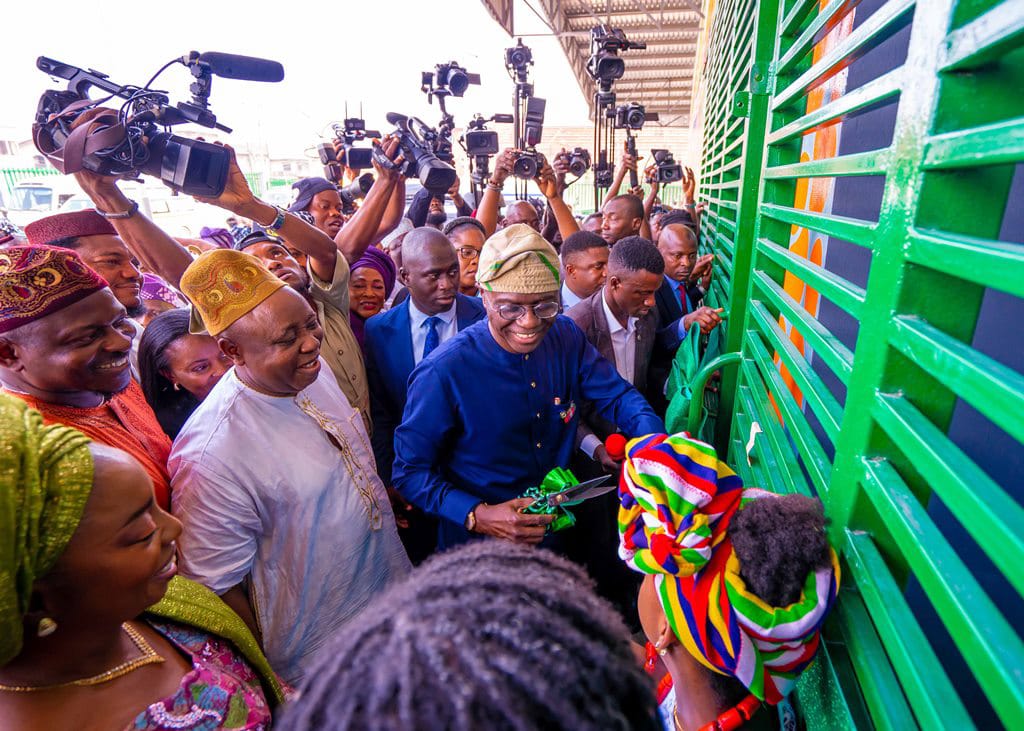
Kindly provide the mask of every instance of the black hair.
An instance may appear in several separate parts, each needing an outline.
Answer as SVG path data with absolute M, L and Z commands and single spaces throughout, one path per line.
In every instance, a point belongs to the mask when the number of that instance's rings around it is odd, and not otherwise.
M 562 244 L 560 252 L 563 263 L 567 261 L 573 256 L 588 250 L 599 247 L 608 248 L 608 243 L 599 235 L 590 231 L 580 230 L 568 236 Z
M 630 194 L 621 194 L 613 197 L 604 203 L 606 204 L 615 202 L 624 201 L 629 205 L 629 213 L 631 217 L 643 219 L 645 215 L 643 201 L 637 196 Z
M 473 226 L 486 236 L 486 230 L 484 226 L 478 219 L 468 216 L 460 216 L 445 224 L 441 232 L 447 236 L 464 226 Z
M 771 606 L 784 607 L 798 600 L 810 572 L 828 566 L 831 560 L 829 546 L 825 532 L 825 519 L 821 501 L 797 493 L 771 498 L 763 498 L 752 501 L 734 516 L 727 531 L 739 561 L 741 577 L 751 591 Z
M 75 250 L 79 249 L 81 245 L 80 237 L 76 236 L 66 236 L 54 240 L 45 244 L 47 246 Z
M 433 556 L 415 570 L 410 578 L 382 593 L 329 642 L 306 671 L 300 698 L 287 708 L 275 725 L 276 731 L 308 731 L 328 729 L 374 729 L 378 731 L 479 731 L 532 731 L 539 729 L 586 731 L 654 731 L 660 728 L 651 682 L 631 652 L 626 626 L 608 603 L 595 594 L 592 582 L 581 568 L 545 550 L 488 539 Z
M 678 224 L 682 224 L 696 231 L 696 224 L 692 216 L 687 210 L 681 209 L 673 209 L 666 212 L 660 221 L 660 225 L 663 230 L 667 225 Z
M 170 369 L 167 351 L 169 345 L 189 333 L 190 314 L 188 310 L 175 309 L 166 311 L 156 316 L 144 330 L 140 342 L 138 355 L 140 382 L 146 400 L 153 410 L 163 430 L 174 440 L 187 419 L 199 404 L 198 400 L 185 389 L 175 390 L 172 383 L 162 372 Z
M 664 274 L 665 267 L 664 260 L 658 248 L 649 240 L 640 236 L 629 236 L 617 241 L 611 250 L 609 258 L 609 270 L 634 272 L 645 271 L 658 275 Z
M 287 246 L 283 238 L 270 235 L 263 230 L 255 230 L 238 241 L 234 245 L 234 250 L 243 251 L 250 246 L 264 242 L 268 242 L 276 244 L 287 249 Z

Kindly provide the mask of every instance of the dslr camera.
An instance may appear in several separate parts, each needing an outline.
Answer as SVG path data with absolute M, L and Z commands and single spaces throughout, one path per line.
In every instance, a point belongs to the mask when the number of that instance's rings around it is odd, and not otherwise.
M 620 105 L 613 110 L 608 109 L 608 117 L 614 116 L 614 125 L 616 129 L 621 129 L 638 130 L 642 129 L 646 121 L 657 121 L 659 117 L 657 113 L 647 113 L 643 105 L 636 103 L 631 103 Z
M 396 127 L 393 133 L 397 138 L 405 160 L 402 171 L 406 177 L 417 177 L 423 187 L 436 196 L 443 196 L 451 187 L 457 176 L 456 170 L 449 164 L 440 160 L 433 150 L 433 142 L 437 133 L 418 118 L 392 112 L 387 114 L 387 121 Z
M 346 118 L 342 125 L 333 125 L 335 138 L 342 143 L 343 147 L 340 154 L 336 153 L 334 146 L 329 144 L 321 144 L 317 147 L 321 162 L 325 167 L 325 176 L 330 180 L 339 180 L 341 176 L 341 165 L 354 170 L 367 169 L 372 167 L 372 148 L 364 147 L 357 147 L 356 143 L 371 138 L 378 138 L 382 135 L 376 130 L 366 130 L 365 121 L 361 118 Z
M 356 210 L 356 201 L 365 198 L 374 183 L 374 176 L 370 173 L 364 173 L 347 186 L 339 187 L 338 191 L 342 202 L 342 212 L 347 215 L 355 214 Z
M 530 180 L 535 178 L 540 168 L 540 157 L 535 148 L 541 142 L 546 104 L 544 99 L 536 97 L 527 97 L 526 102 L 525 117 L 523 125 L 523 136 L 521 140 L 522 149 L 518 152 L 513 167 L 513 175 L 519 179 Z
M 665 184 L 680 181 L 683 177 L 683 171 L 682 166 L 676 163 L 672 154 L 668 149 L 652 149 L 651 154 L 657 167 L 655 180 L 660 184 Z
M 567 153 L 569 173 L 577 177 L 582 177 L 591 166 L 591 159 L 588 149 L 577 147 Z
M 193 123 L 231 133 L 230 128 L 218 123 L 208 105 L 212 76 L 259 81 L 280 81 L 285 73 L 281 64 L 268 60 L 215 52 L 199 53 L 194 51 L 167 64 L 180 63 L 190 68 L 194 80 L 191 86 L 192 99 L 172 106 L 167 95 L 159 91 L 111 82 L 106 74 L 93 70 L 88 71 L 41 56 L 35 63 L 40 70 L 69 82 L 65 91 L 46 90 L 40 98 L 33 126 L 33 141 L 36 147 L 57 169 L 66 174 L 87 170 L 103 175 L 135 177 L 142 173 L 157 177 L 174 190 L 193 196 L 218 197 L 225 187 L 231 158 L 230 151 L 220 146 L 171 134 L 165 129 L 178 124 Z M 126 100 L 119 110 L 98 115 L 90 123 L 71 128 L 82 113 L 115 96 Z M 94 87 L 107 94 L 104 100 L 90 100 L 89 90 Z

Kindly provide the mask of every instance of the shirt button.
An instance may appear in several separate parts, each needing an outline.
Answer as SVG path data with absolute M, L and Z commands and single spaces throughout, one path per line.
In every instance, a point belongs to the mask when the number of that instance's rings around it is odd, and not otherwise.
M 344 351 L 343 349 L 339 349 L 337 352 L 339 356 L 343 356 L 344 355 Z
M 535 445 L 537 449 L 541 449 L 542 448 L 542 444 L 539 442 Z
M 536 413 L 536 418 L 539 419 L 541 418 L 541 413 L 539 412 Z
M 530 356 L 531 355 L 527 354 L 524 356 L 524 360 L 529 360 Z
M 530 386 L 535 389 L 537 386 L 536 382 L 535 381 L 531 381 Z

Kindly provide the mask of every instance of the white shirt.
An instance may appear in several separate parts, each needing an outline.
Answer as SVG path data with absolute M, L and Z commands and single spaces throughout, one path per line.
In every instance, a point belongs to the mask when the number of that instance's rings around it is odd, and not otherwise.
M 422 360 L 426 342 L 426 338 L 430 328 L 426 321 L 431 316 L 419 311 L 410 297 L 409 302 L 410 325 L 413 349 L 414 363 L 418 364 Z M 440 337 L 438 346 L 458 334 L 456 312 L 457 302 L 453 302 L 452 306 L 447 311 L 436 314 L 441 321 L 437 326 L 437 330 Z
M 563 311 L 570 309 L 577 304 L 582 301 L 583 298 L 578 297 L 569 287 L 567 283 L 563 282 L 561 289 Z
M 628 317 L 626 327 L 622 325 L 612 312 L 607 301 L 607 290 L 604 290 L 601 299 L 608 325 L 614 353 L 616 368 L 622 378 L 632 385 L 634 381 L 636 348 L 636 324 L 639 318 L 633 317 Z
M 324 360 L 317 381 L 294 397 L 270 397 L 245 386 L 232 368 L 186 422 L 174 443 L 168 464 L 173 494 L 172 511 L 185 526 L 179 541 L 181 573 L 221 594 L 249 577 L 249 596 L 262 632 L 266 655 L 277 672 L 292 684 L 302 678 L 302 666 L 329 637 L 377 594 L 408 573 L 411 565 L 400 541 L 386 490 L 377 476 L 370 444 L 360 413 L 349 404 Z

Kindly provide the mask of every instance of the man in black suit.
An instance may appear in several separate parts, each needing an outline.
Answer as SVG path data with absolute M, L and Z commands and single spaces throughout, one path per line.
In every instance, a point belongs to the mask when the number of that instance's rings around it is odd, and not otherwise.
M 610 251 L 607 282 L 602 288 L 566 312 L 600 354 L 614 364 L 620 376 L 643 392 L 646 386 L 652 354 L 657 350 L 674 351 L 679 344 L 679 336 L 670 328 L 661 329 L 654 297 L 663 280 L 664 262 L 655 244 L 639 236 L 630 236 L 617 241 Z M 634 618 L 637 583 L 621 561 L 615 561 L 617 546 L 617 496 L 612 494 L 573 508 L 577 521 L 573 542 L 566 549 L 572 559 L 586 566 L 598 585 L 599 592 L 615 603 L 627 619 Z M 589 403 L 581 405 L 581 418 L 577 433 L 579 452 L 571 468 L 580 480 L 606 473 L 616 474 L 621 467 L 607 453 L 602 441 L 616 431 L 615 425 L 602 418 Z
M 698 258 L 697 249 L 697 235 L 691 227 L 680 223 L 670 223 L 662 228 L 657 245 L 665 264 L 665 277 L 656 295 L 660 327 L 677 335 L 680 342 L 692 325 L 697 324 L 704 333 L 708 333 L 720 324 L 721 319 L 717 311 L 709 307 L 699 305 L 706 293 L 711 281 L 711 254 Z M 651 365 L 647 396 L 656 412 L 664 414 L 668 405 L 663 392 L 675 352 L 656 354 Z

